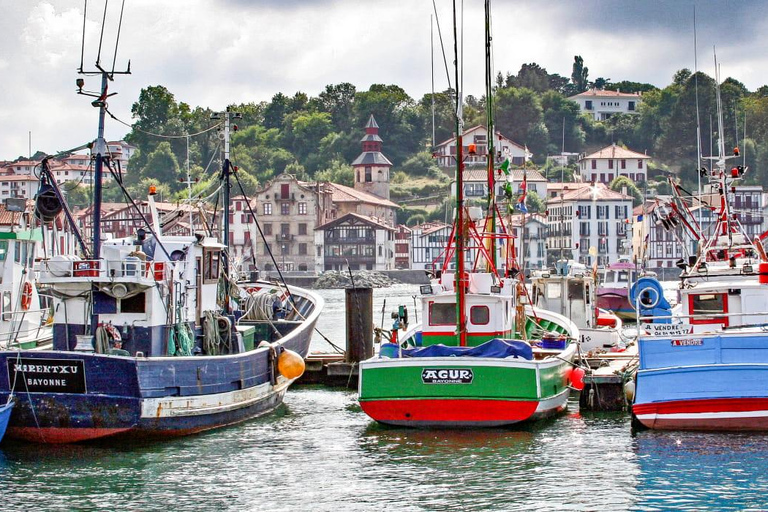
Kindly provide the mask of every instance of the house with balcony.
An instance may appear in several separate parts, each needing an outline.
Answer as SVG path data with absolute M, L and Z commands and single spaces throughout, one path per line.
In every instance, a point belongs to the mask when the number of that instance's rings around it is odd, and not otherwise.
M 395 268 L 395 228 L 370 217 L 352 213 L 348 213 L 340 217 L 317 227 L 315 231 L 315 245 L 317 249 L 316 269 L 317 273 L 328 270 L 390 270 Z
M 577 103 L 582 113 L 588 113 L 597 121 L 605 120 L 616 114 L 636 114 L 638 107 L 642 100 L 642 93 L 623 93 L 619 90 L 617 91 L 598 89 L 593 88 L 589 90 L 570 97 L 568 99 Z
M 487 127 L 479 125 L 468 129 L 463 134 L 463 154 L 465 158 L 465 167 L 484 167 L 487 161 L 488 141 L 488 132 Z M 526 148 L 506 137 L 497 131 L 494 140 L 495 159 L 500 164 L 507 156 L 513 165 L 524 165 L 526 158 Z M 457 138 L 455 136 L 435 146 L 433 154 L 439 168 L 455 168 L 456 164 L 455 156 L 457 152 Z M 475 147 L 475 154 L 469 154 L 469 147 L 472 143 Z M 529 152 L 528 159 L 532 156 Z
M 325 213 L 333 210 L 331 202 L 332 192 L 327 184 L 300 182 L 293 174 L 283 173 L 270 180 L 250 198 L 250 205 L 256 215 L 266 242 L 259 233 L 245 198 L 241 196 L 234 199 L 230 215 L 231 243 L 235 255 L 243 258 L 245 270 L 252 270 L 254 258 L 259 269 L 269 272 L 279 268 L 283 271 L 315 271 L 316 258 L 319 253 L 315 243 L 315 230 L 325 217 Z
M 548 226 L 547 249 L 551 258 L 576 260 L 590 266 L 596 261 L 599 266 L 618 261 L 619 257 L 625 255 L 631 242 L 632 197 L 609 189 L 604 183 L 570 183 L 568 188 L 564 187 L 558 197 L 550 198 L 547 202 L 547 222 Z

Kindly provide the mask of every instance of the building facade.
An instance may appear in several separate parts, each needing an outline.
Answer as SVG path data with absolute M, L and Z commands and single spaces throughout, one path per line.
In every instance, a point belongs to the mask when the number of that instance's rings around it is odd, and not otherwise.
M 315 233 L 315 244 L 317 249 L 316 272 L 331 270 L 390 270 L 394 268 L 395 241 L 394 237 L 395 229 L 388 225 L 376 221 L 372 218 L 354 213 L 348 213 L 316 228 Z
M 579 105 L 581 112 L 590 114 L 595 120 L 600 121 L 605 120 L 616 114 L 635 114 L 642 99 L 641 93 L 623 93 L 619 91 L 603 90 L 593 88 L 582 93 L 569 97 L 568 99 L 575 102 Z
M 269 272 L 279 268 L 283 271 L 314 271 L 316 264 L 315 228 L 323 221 L 325 211 L 331 211 L 330 194 L 325 187 L 298 181 L 294 175 L 283 173 L 265 184 L 251 199 L 251 206 L 256 215 L 266 242 L 262 239 L 247 207 L 246 199 L 241 196 L 233 201 L 234 212 L 230 214 L 231 241 L 235 254 L 244 255 L 244 262 L 248 262 L 247 256 L 254 253 L 259 268 Z
M 463 153 L 465 158 L 464 162 L 467 167 L 481 167 L 486 166 L 488 146 L 488 129 L 484 126 L 479 125 L 466 130 L 463 134 Z M 505 158 L 509 157 L 513 165 L 523 165 L 526 159 L 526 151 L 525 147 L 504 136 L 500 132 L 496 132 L 496 137 L 494 141 L 494 147 L 497 162 L 501 163 Z M 455 156 L 457 152 L 457 140 L 455 136 L 435 146 L 433 154 L 439 167 L 444 168 L 455 168 L 456 164 Z M 475 146 L 475 154 L 469 154 L 470 144 Z M 527 153 L 529 159 L 533 154 Z
M 578 162 L 580 173 L 583 181 L 588 182 L 609 184 L 615 178 L 621 176 L 627 177 L 632 181 L 639 184 L 647 181 L 647 165 L 651 158 L 645 154 L 636 152 L 614 144 L 593 153 L 581 155 Z
M 451 234 L 452 226 L 441 222 L 429 222 L 411 227 L 412 239 L 412 268 L 422 270 L 436 270 L 441 268 L 445 257 L 445 253 Z
M 564 188 L 560 195 L 547 201 L 547 220 L 548 226 L 547 249 L 551 259 L 572 259 L 588 265 L 594 264 L 603 265 L 616 261 L 630 250 L 631 234 L 632 197 L 610 190 L 603 183 L 585 184 L 567 184 L 573 187 Z

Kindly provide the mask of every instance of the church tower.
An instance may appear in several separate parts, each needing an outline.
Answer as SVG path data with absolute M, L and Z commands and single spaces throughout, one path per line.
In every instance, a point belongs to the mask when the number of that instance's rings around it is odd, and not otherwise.
M 362 152 L 351 164 L 355 172 L 354 188 L 386 199 L 390 199 L 390 171 L 392 164 L 381 152 L 382 140 L 378 134 L 379 127 L 374 118 L 372 113 L 365 127 L 366 133 L 361 140 L 362 146 Z

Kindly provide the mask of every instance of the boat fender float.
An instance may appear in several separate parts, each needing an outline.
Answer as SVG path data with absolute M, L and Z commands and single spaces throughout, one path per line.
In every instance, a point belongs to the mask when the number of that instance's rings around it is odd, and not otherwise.
M 576 390 L 580 391 L 584 389 L 585 384 L 584 380 L 585 374 L 585 370 L 579 367 L 575 367 L 570 371 L 569 376 L 570 386 Z
M 302 357 L 297 353 L 291 350 L 284 349 L 278 358 L 278 370 L 282 376 L 288 379 L 295 379 L 301 376 L 305 370 L 305 363 Z

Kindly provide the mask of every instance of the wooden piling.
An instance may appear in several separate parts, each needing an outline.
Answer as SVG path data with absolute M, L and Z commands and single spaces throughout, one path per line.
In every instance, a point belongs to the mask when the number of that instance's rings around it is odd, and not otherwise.
M 373 288 L 349 288 L 345 290 L 346 318 L 346 330 L 347 344 L 345 361 L 349 363 L 357 363 L 373 356 Z

